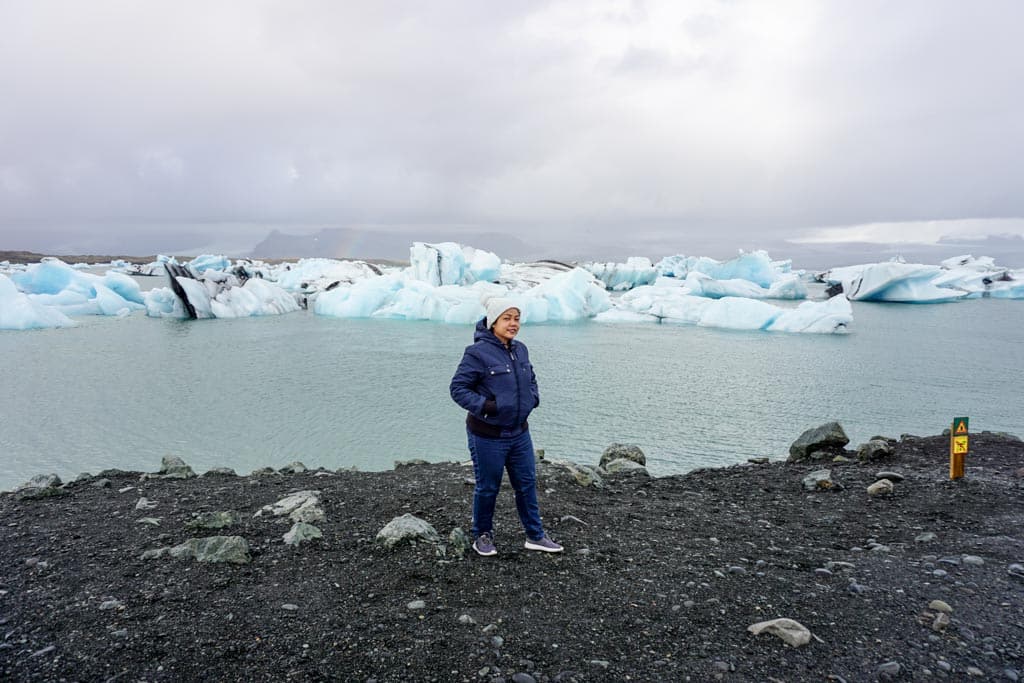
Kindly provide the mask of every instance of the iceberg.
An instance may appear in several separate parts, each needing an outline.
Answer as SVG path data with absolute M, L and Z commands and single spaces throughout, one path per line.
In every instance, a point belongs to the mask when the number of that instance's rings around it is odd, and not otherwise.
M 259 278 L 249 278 L 242 283 L 236 275 L 217 270 L 207 269 L 201 279 L 194 278 L 191 268 L 167 263 L 165 267 L 172 288 L 156 288 L 145 293 L 145 308 L 149 317 L 198 318 L 231 318 L 282 314 L 300 310 L 300 306 L 293 295 L 276 285 Z
M 0 329 L 7 330 L 20 330 L 70 327 L 76 324 L 58 309 L 33 301 L 28 295 L 19 291 L 14 282 L 5 275 L 0 274 Z
M 683 282 L 693 295 L 711 298 L 736 297 L 755 299 L 807 299 L 807 289 L 797 274 L 782 275 L 767 288 L 745 279 L 733 279 L 717 280 L 698 271 L 690 271 Z
M 197 257 L 188 263 L 188 264 L 195 273 L 201 274 L 208 270 L 223 271 L 229 270 L 231 266 L 230 261 L 222 255 L 215 255 L 205 254 Z
M 953 301 L 964 298 L 968 293 L 962 290 L 936 286 L 932 281 L 943 272 L 939 266 L 893 262 L 866 265 L 859 273 L 842 282 L 844 292 L 848 299 L 855 301 L 875 301 L 909 303 L 936 303 Z
M 480 281 L 496 281 L 500 275 L 501 261 L 496 254 L 451 242 L 432 244 L 415 242 L 410 249 L 410 273 L 412 278 L 437 286 L 450 285 L 467 285 Z
M 742 252 L 736 258 L 723 262 L 707 257 L 687 257 L 680 254 L 663 258 L 655 267 L 659 275 L 684 279 L 692 272 L 700 273 L 716 280 L 748 280 L 766 289 L 782 276 L 791 273 L 791 261 L 772 261 L 764 250 L 750 252 Z
M 540 284 L 525 291 L 519 298 L 524 304 L 523 316 L 525 321 L 534 322 L 561 321 L 573 321 L 592 317 L 610 308 L 610 298 L 607 292 L 589 271 L 582 268 L 574 268 L 573 270 L 559 274 Z
M 718 299 L 694 296 L 684 287 L 641 286 L 625 294 L 613 303 L 613 308 L 596 316 L 597 322 L 632 322 L 645 321 L 684 324 L 736 330 L 757 330 L 777 332 L 830 334 L 847 332 L 852 320 L 852 306 L 845 297 L 834 297 L 825 301 L 807 301 L 792 309 L 779 307 L 760 300 L 729 296 Z
M 65 315 L 115 315 L 122 316 L 143 308 L 143 296 L 137 283 L 128 276 L 112 270 L 102 276 L 80 271 L 56 259 L 47 259 L 37 264 L 29 265 L 25 270 L 11 275 L 11 282 L 37 305 L 55 308 Z
M 623 291 L 631 289 L 637 286 L 652 284 L 658 276 L 658 272 L 650 260 L 644 257 L 629 257 L 624 264 L 611 262 L 605 263 L 589 263 L 583 267 L 602 282 L 607 290 L 616 291 Z

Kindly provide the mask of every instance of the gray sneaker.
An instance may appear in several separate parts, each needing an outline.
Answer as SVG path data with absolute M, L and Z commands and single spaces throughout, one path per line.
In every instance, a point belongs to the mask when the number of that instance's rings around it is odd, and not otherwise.
M 525 543 L 525 548 L 529 550 L 533 550 L 551 553 L 563 552 L 563 547 L 559 544 L 555 542 L 545 535 L 541 538 L 537 540 L 533 540 L 527 539 Z
M 480 534 L 473 543 L 473 548 L 480 556 L 492 556 L 497 554 L 497 551 L 494 545 L 491 533 L 484 532 Z

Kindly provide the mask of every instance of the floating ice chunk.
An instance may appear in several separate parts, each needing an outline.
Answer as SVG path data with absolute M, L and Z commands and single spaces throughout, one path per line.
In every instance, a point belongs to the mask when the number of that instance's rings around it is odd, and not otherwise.
M 588 263 L 583 267 L 594 275 L 597 279 L 603 282 L 606 289 L 614 291 L 625 291 L 638 286 L 652 284 L 659 275 L 649 258 L 641 257 L 629 257 L 625 263 Z
M 122 297 L 126 300 L 139 304 L 144 304 L 144 299 L 139 284 L 127 275 L 111 270 L 106 273 L 102 280 L 102 284 Z
M 208 270 L 227 271 L 231 266 L 230 261 L 222 255 L 215 255 L 205 254 L 197 257 L 188 263 L 188 264 L 196 274 L 201 274 Z
M 688 257 L 677 255 L 664 258 L 655 266 L 660 275 L 674 277 L 682 279 L 692 272 L 702 273 L 716 280 L 746 280 L 767 288 L 781 276 L 791 272 L 791 262 L 787 261 L 772 262 L 766 251 L 759 250 L 741 254 L 735 258 L 724 262 L 706 257 Z
M 593 275 L 583 268 L 575 268 L 568 272 L 558 274 L 545 282 L 522 293 L 519 297 L 526 309 L 524 319 L 533 322 L 560 321 L 572 321 L 595 316 L 610 307 L 610 297 L 603 287 L 599 285 Z
M 691 290 L 692 294 L 712 298 L 721 298 L 729 296 L 756 299 L 804 299 L 807 295 L 806 287 L 801 281 L 798 275 L 790 274 L 781 276 L 768 287 L 763 287 L 746 279 L 737 279 L 717 280 L 697 271 L 690 271 L 684 280 L 685 286 Z
M 287 264 L 283 267 L 273 271 L 273 277 L 279 286 L 289 291 L 295 292 L 307 290 L 321 291 L 334 282 L 350 284 L 367 278 L 381 276 L 381 270 L 362 261 L 342 261 L 333 259 L 313 258 L 311 259 L 302 259 L 295 264 Z
M 410 250 L 410 273 L 412 278 L 437 286 L 468 284 L 479 281 L 493 281 L 499 278 L 501 261 L 495 254 L 452 242 L 445 242 L 434 244 L 414 242 Z
M 13 281 L 4 275 L 0 274 L 0 329 L 15 330 L 67 327 L 74 326 L 74 322 L 59 310 L 32 301 L 26 294 L 19 292 Z
M 976 258 L 971 255 L 960 255 L 962 256 L 951 257 L 940 262 L 940 266 L 944 269 L 951 270 L 964 269 L 978 271 L 991 271 L 998 270 L 992 257 L 988 257 L 984 256 Z
M 145 297 L 146 314 L 150 317 L 187 318 L 188 316 L 181 301 L 170 288 L 155 288 L 146 292 Z
M 316 314 L 342 318 L 367 318 L 384 305 L 391 295 L 402 287 L 404 281 L 400 276 L 392 275 L 359 281 L 352 285 L 342 285 L 320 294 L 313 303 L 313 309 Z
M 690 295 L 688 288 L 673 287 L 643 286 L 628 292 L 614 302 L 614 307 L 611 311 L 598 315 L 595 319 L 600 322 L 639 321 L 649 320 L 667 323 L 689 324 L 728 329 L 815 333 L 844 333 L 852 321 L 852 309 L 843 296 L 823 302 L 805 302 L 794 309 L 781 308 L 759 300 L 736 297 L 712 299 Z
M 24 272 L 12 274 L 11 279 L 22 292 L 32 294 L 57 294 L 66 289 L 74 283 L 81 282 L 84 274 L 77 272 L 66 264 L 58 260 L 47 260 L 40 263 L 29 265 Z
M 964 297 L 965 292 L 955 289 L 937 287 L 931 282 L 943 272 L 938 266 L 892 262 L 867 265 L 859 275 L 843 282 L 843 289 L 848 299 L 858 301 L 880 301 L 910 303 L 935 303 L 953 301 Z

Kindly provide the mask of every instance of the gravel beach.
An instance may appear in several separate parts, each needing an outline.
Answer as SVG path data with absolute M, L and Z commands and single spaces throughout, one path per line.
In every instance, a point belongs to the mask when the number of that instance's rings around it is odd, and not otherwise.
M 498 556 L 484 559 L 465 549 L 472 494 L 472 469 L 464 464 L 403 464 L 388 472 L 305 471 L 301 465 L 240 476 L 225 472 L 193 477 L 185 464 L 166 459 L 159 474 L 109 471 L 58 486 L 51 480 L 0 497 L 0 680 L 11 681 L 642 681 L 710 681 L 1019 680 L 1024 670 L 1024 443 L 1008 434 L 972 434 L 965 479 L 948 478 L 949 437 L 904 435 L 878 450 L 814 453 L 814 459 L 753 463 L 652 479 L 642 467 L 624 466 L 617 472 L 541 460 L 537 474 L 545 527 L 567 550 L 553 555 L 526 551 L 506 481 L 495 519 Z

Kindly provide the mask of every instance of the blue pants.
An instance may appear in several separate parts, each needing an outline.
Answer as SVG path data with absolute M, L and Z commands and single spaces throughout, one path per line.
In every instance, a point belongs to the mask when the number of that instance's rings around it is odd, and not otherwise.
M 517 436 L 506 438 L 490 438 L 478 436 L 467 431 L 469 451 L 472 457 L 476 482 L 473 505 L 473 536 L 492 531 L 495 505 L 502 481 L 503 470 L 507 470 L 510 482 L 514 490 L 517 510 L 520 520 L 529 539 L 539 541 L 544 535 L 536 492 L 535 456 L 531 438 L 528 430 Z

